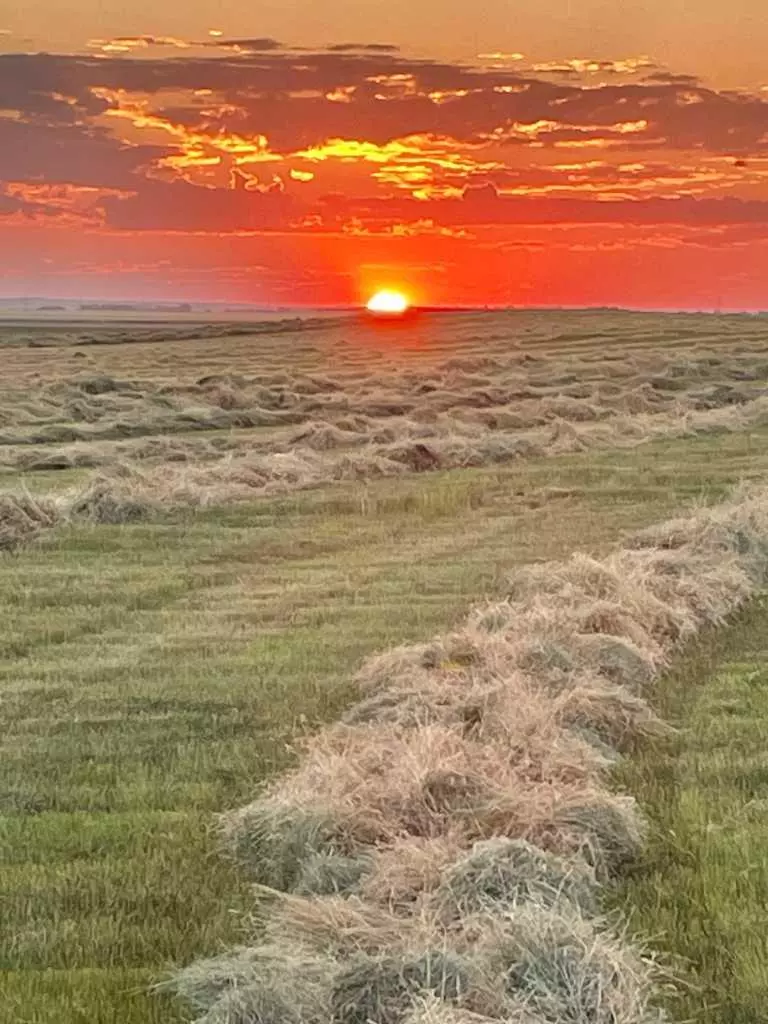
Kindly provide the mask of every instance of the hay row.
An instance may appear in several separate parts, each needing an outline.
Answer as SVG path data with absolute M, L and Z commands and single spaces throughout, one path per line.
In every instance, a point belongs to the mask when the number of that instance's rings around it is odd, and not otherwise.
M 210 374 L 191 381 L 132 380 L 99 372 L 44 382 L 34 378 L 0 390 L 0 448 L 120 441 L 159 435 L 226 432 L 233 428 L 266 430 L 321 421 L 343 428 L 344 420 L 362 421 L 362 432 L 369 437 L 400 417 L 428 424 L 446 414 L 479 427 L 529 429 L 560 419 L 576 422 L 597 422 L 623 412 L 671 412 L 682 409 L 697 410 L 742 404 L 761 395 L 767 370 L 763 352 L 741 353 L 695 348 L 683 353 L 663 352 L 628 354 L 619 364 L 607 353 L 601 358 L 532 355 L 513 348 L 505 357 L 480 361 L 452 358 L 421 369 L 368 365 L 363 369 L 343 362 L 333 375 L 273 370 L 253 377 L 235 373 Z
M 729 501 L 641 532 L 601 562 L 578 553 L 565 562 L 523 568 L 511 575 L 504 600 L 474 609 L 458 630 L 424 644 L 406 646 L 367 660 L 358 677 L 363 697 L 340 722 L 301 742 L 299 765 L 248 806 L 220 818 L 221 838 L 256 883 L 252 941 L 238 950 L 182 969 L 169 985 L 193 1007 L 197 1024 L 328 1024 L 466 1024 L 501 1021 L 523 1024 L 652 1024 L 665 1018 L 653 1001 L 660 973 L 653 961 L 599 914 L 601 886 L 624 871 L 641 850 L 646 826 L 632 799 L 611 791 L 606 772 L 633 738 L 665 729 L 643 695 L 677 648 L 704 626 L 721 623 L 768 579 L 768 489 L 738 491 Z
M 188 450 L 167 437 L 144 442 L 148 453 L 161 456 L 164 460 L 152 466 L 129 460 L 115 461 L 93 474 L 87 485 L 53 498 L 33 498 L 27 491 L 0 493 L 0 551 L 16 550 L 58 524 L 75 521 L 114 525 L 155 518 L 164 511 L 241 502 L 341 482 L 364 481 L 415 473 L 499 465 L 525 458 L 542 458 L 592 450 L 627 449 L 661 438 L 691 437 L 712 432 L 739 432 L 768 423 L 768 396 L 744 404 L 696 412 L 628 415 L 596 423 L 574 423 L 562 420 L 533 431 L 482 431 L 451 422 L 433 428 L 406 422 L 380 436 L 380 444 L 370 441 L 353 446 L 330 424 L 312 424 L 278 451 L 226 451 L 226 447 L 206 441 Z M 98 459 L 86 448 L 75 450 L 62 462 L 53 455 L 42 456 L 41 469 L 91 465 Z
M 75 501 L 79 510 L 100 522 L 104 506 L 109 508 L 108 522 L 120 521 L 119 508 L 124 504 L 134 519 L 144 507 L 147 518 L 163 508 L 221 505 L 338 483 L 386 478 L 419 472 L 443 471 L 506 464 L 520 459 L 549 457 L 592 450 L 625 449 L 662 438 L 690 437 L 713 432 L 738 432 L 768 423 L 768 396 L 742 406 L 696 412 L 616 417 L 613 421 L 578 424 L 560 420 L 551 425 L 531 431 L 487 431 L 456 429 L 453 423 L 442 429 L 403 429 L 396 441 L 368 442 L 353 447 L 335 444 L 337 431 L 328 425 L 319 424 L 280 451 L 232 452 L 221 457 L 195 461 L 177 460 L 152 466 L 127 461 L 103 470 Z

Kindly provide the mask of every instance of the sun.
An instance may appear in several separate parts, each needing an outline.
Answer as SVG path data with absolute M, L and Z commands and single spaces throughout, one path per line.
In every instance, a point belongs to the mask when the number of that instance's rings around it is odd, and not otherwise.
M 372 296 L 368 302 L 366 307 L 369 312 L 381 314 L 399 315 L 405 313 L 409 308 L 409 301 L 403 293 L 393 290 L 385 289 L 377 292 Z

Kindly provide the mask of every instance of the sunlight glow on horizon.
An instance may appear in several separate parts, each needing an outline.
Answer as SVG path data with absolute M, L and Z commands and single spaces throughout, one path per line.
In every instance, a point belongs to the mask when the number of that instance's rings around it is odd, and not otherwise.
M 375 293 L 369 300 L 366 307 L 369 312 L 397 315 L 405 313 L 408 309 L 410 304 L 405 295 L 401 292 L 389 289 L 384 289 Z

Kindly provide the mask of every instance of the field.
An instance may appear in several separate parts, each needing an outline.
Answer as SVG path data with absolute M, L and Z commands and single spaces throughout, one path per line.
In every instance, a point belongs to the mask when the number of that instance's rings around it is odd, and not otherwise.
M 353 699 L 353 675 L 367 654 L 451 629 L 473 603 L 498 596 L 513 566 L 566 558 L 575 549 L 602 557 L 630 532 L 676 515 L 693 501 L 717 501 L 742 480 L 765 481 L 768 468 L 768 322 L 760 318 L 606 314 L 485 314 L 454 316 L 387 331 L 336 319 L 280 327 L 55 325 L 0 325 L 0 473 L 7 498 L 0 529 L 0 599 L 3 608 L 0 791 L 2 1021 L 135 1024 L 185 1019 L 185 1007 L 147 989 L 175 966 L 218 952 L 244 936 L 252 901 L 246 877 L 221 852 L 210 828 L 214 813 L 244 804 L 292 760 L 291 740 L 339 716 Z M 675 749 L 640 746 L 621 776 L 660 827 L 618 899 L 656 946 L 690 958 L 708 993 L 704 1021 L 757 1022 L 765 968 L 752 917 L 768 885 L 757 815 L 766 785 L 759 739 L 765 704 L 760 696 L 768 612 L 757 602 L 736 625 L 707 638 L 659 684 L 656 705 L 686 728 Z M 714 949 L 733 951 L 727 964 L 714 961 Z M 716 746 L 718 771 L 703 757 Z M 689 998 L 688 1017 L 702 1004 Z
M 673 1002 L 675 1019 L 728 1024 L 757 1024 L 765 1019 L 765 994 L 768 989 L 768 948 L 761 910 L 768 896 L 768 833 L 765 820 L 768 780 L 764 738 L 768 708 L 768 608 L 763 597 L 738 618 L 732 626 L 708 635 L 682 658 L 660 688 L 655 703 L 665 717 L 685 730 L 671 741 L 646 746 L 622 772 L 622 782 L 641 799 L 654 825 L 646 863 L 623 887 L 619 900 L 637 929 L 654 938 L 654 944 L 689 984 Z

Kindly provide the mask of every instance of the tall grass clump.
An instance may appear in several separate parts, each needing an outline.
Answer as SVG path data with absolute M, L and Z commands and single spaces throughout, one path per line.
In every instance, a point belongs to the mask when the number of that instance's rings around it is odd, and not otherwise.
M 566 561 L 522 568 L 511 575 L 503 601 L 476 608 L 454 633 L 372 657 L 360 671 L 361 700 L 341 722 L 302 742 L 298 765 L 249 806 L 221 816 L 221 834 L 232 854 L 249 870 L 269 908 L 254 917 L 253 946 L 221 960 L 188 968 L 177 977 L 175 988 L 189 999 L 190 977 L 209 994 L 199 1022 L 237 1024 L 264 1019 L 262 1006 L 276 1006 L 272 1019 L 295 1019 L 275 1002 L 273 966 L 262 966 L 262 956 L 285 957 L 287 979 L 296 978 L 292 965 L 308 957 L 306 995 L 297 977 L 296 1007 L 307 1005 L 306 1020 L 338 1020 L 347 1024 L 428 1022 L 455 1024 L 497 1020 L 534 1024 L 656 1024 L 664 1018 L 653 1002 L 659 968 L 599 916 L 600 887 L 634 863 L 645 838 L 644 820 L 631 798 L 612 792 L 607 770 L 632 738 L 666 729 L 644 698 L 648 686 L 677 648 L 703 626 L 720 623 L 765 582 L 768 572 L 768 490 L 741 489 L 727 502 L 637 534 L 602 561 L 576 554 Z M 236 995 L 219 980 L 242 967 L 244 956 L 250 980 Z

